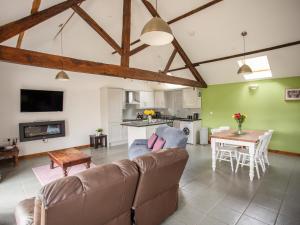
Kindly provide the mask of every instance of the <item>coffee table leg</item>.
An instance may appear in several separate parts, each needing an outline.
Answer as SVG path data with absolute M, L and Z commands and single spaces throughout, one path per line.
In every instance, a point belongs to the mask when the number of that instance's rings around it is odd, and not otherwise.
M 86 167 L 87 169 L 91 167 L 90 166 L 91 162 L 87 162 Z
M 54 169 L 54 164 L 53 160 L 50 160 L 50 169 Z
M 65 177 L 69 176 L 68 175 L 67 168 L 63 167 L 64 178 Z

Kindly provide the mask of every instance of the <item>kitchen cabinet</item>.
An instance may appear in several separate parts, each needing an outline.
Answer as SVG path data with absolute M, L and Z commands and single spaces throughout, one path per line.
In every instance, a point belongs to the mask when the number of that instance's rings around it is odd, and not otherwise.
M 154 92 L 152 91 L 140 91 L 140 97 L 139 101 L 140 99 L 140 104 L 139 108 L 143 109 L 147 109 L 154 108 Z
M 186 88 L 182 90 L 183 100 L 183 108 L 201 108 L 201 97 L 199 97 L 199 89 L 195 88 L 196 89 L 190 88 Z
M 166 108 L 165 92 L 163 91 L 155 91 L 154 94 L 154 108 Z
M 124 99 L 124 90 L 117 88 L 101 88 L 100 94 L 101 118 L 101 125 L 105 132 L 108 136 L 108 140 L 109 146 L 117 145 L 127 143 L 127 134 L 123 131 L 122 123 Z

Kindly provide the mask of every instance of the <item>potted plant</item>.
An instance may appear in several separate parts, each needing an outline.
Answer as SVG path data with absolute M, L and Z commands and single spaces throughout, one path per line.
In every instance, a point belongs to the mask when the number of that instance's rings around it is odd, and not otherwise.
M 246 115 L 240 113 L 236 113 L 232 115 L 232 119 L 233 117 L 238 124 L 238 127 L 237 134 L 240 134 L 238 135 L 242 134 L 242 125 L 246 118 L 247 118 Z
M 155 111 L 153 110 L 144 110 L 144 114 L 147 115 L 148 120 L 149 124 L 152 120 L 152 116 L 155 115 Z
M 101 128 L 97 128 L 96 131 L 96 136 L 102 135 L 103 129 Z

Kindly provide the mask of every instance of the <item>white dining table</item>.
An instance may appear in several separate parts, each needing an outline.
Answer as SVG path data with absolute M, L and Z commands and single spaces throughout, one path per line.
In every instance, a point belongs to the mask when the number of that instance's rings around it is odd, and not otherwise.
M 259 136 L 263 135 L 266 131 L 256 130 L 243 130 L 243 134 L 238 134 L 233 130 L 227 130 L 225 131 L 217 132 L 211 135 L 212 160 L 212 168 L 214 172 L 216 168 L 216 151 L 217 145 L 222 144 L 226 144 L 242 146 L 248 147 L 250 156 L 250 165 L 249 176 L 251 181 L 253 181 L 254 175 L 254 165 L 255 147 L 259 140 Z

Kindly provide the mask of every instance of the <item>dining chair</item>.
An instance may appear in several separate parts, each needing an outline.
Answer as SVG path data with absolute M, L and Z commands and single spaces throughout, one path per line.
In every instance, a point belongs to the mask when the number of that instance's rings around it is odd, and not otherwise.
M 269 167 L 270 165 L 270 163 L 268 157 L 268 148 L 273 134 L 274 130 L 268 130 L 268 138 L 266 143 L 265 148 L 263 152 L 263 156 L 266 163 L 266 165 L 267 163 Z
M 266 170 L 263 153 L 269 137 L 269 133 L 267 132 L 263 134 L 265 135 L 260 136 L 259 139 L 258 143 L 255 147 L 254 160 L 254 165 L 256 169 L 256 174 L 257 172 L 258 179 L 260 179 L 259 164 L 261 167 L 263 172 L 267 171 Z M 247 148 L 242 148 L 237 151 L 238 153 L 237 163 L 235 172 L 236 174 L 238 170 L 240 165 L 242 166 L 240 167 L 246 166 L 250 166 L 250 156 L 249 149 Z
M 239 146 L 228 144 L 219 144 L 219 146 L 217 146 L 216 153 L 216 159 L 220 161 L 218 162 L 225 161 L 229 161 L 231 164 L 231 168 L 233 172 L 234 170 L 233 159 L 237 159 L 237 149 L 241 147 Z M 230 130 L 230 126 L 222 126 L 218 128 L 211 129 L 212 134 L 218 132 L 227 131 L 225 130 Z
M 233 159 L 237 159 L 238 153 L 237 154 L 239 146 L 229 145 L 217 145 L 216 148 L 217 155 L 216 156 L 216 160 L 223 161 L 225 161 L 230 162 L 231 166 L 231 170 L 234 171 L 234 166 Z

